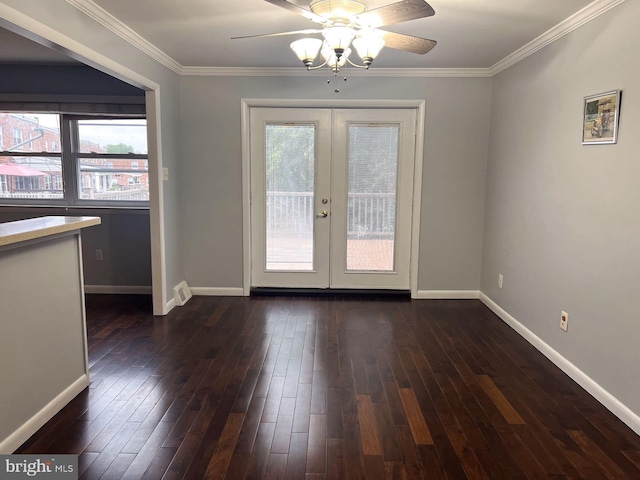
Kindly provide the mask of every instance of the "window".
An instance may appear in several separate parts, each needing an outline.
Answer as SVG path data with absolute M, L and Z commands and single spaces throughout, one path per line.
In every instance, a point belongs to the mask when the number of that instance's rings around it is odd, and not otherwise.
M 55 149 L 44 149 L 42 144 L 37 143 L 43 136 L 48 135 L 59 140 L 60 134 L 60 116 L 56 114 L 41 114 L 0 112 L 0 129 L 11 133 L 3 147 L 5 155 L 0 157 L 0 197 L 3 203 L 15 203 L 26 204 L 43 201 L 56 203 L 60 203 L 64 198 L 64 193 L 60 184 L 56 189 L 52 177 L 62 175 L 62 155 L 60 151 Z
M 13 144 L 8 148 L 5 144 L 5 155 L 0 157 L 0 202 L 5 204 L 93 205 L 114 206 L 147 206 L 149 200 L 146 120 L 142 118 L 131 118 L 96 116 L 88 117 L 46 113 L 0 112 L 0 129 L 6 126 L 12 133 Z
M 78 193 L 79 200 L 104 201 L 149 201 L 149 191 L 145 180 L 148 176 L 147 163 L 146 120 L 117 118 L 105 119 L 88 118 L 75 120 L 71 125 L 71 130 L 76 132 L 78 149 L 73 154 L 74 162 L 78 167 L 80 187 Z M 140 168 L 141 162 L 146 167 Z
M 12 150 L 15 148 L 19 148 L 23 143 L 23 131 L 19 129 L 14 128 L 13 131 L 13 146 L 9 148 Z

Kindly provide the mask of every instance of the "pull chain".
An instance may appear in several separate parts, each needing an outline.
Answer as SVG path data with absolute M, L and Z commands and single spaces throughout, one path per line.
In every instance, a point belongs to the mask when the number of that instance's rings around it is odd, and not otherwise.
M 333 92 L 337 94 L 340 93 L 340 89 L 336 87 Z M 332 78 L 328 78 L 330 79 L 327 79 L 327 83 L 330 84 L 331 84 L 332 80 Z M 346 75 L 343 79 L 344 82 L 347 82 L 347 78 Z M 334 74 L 334 77 L 337 77 L 337 74 Z

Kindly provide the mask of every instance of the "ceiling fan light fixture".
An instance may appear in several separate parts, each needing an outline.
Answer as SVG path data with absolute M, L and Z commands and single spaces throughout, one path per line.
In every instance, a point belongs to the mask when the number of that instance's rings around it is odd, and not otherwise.
M 322 33 L 323 39 L 305 38 L 293 42 L 289 45 L 308 70 L 316 70 L 326 66 L 335 74 L 344 66 L 348 65 L 361 69 L 368 69 L 378 56 L 382 49 L 386 47 L 418 54 L 425 54 L 435 47 L 437 41 L 424 38 L 377 29 L 392 24 L 433 16 L 436 11 L 424 0 L 400 0 L 368 10 L 367 0 L 309 0 L 309 9 L 299 5 L 303 0 L 265 0 L 267 2 L 302 16 L 323 27 L 319 29 L 309 29 L 233 38 L 278 37 L 288 35 L 313 35 Z M 352 48 L 356 51 L 361 60 L 354 63 L 349 57 Z M 324 62 L 317 66 L 313 66 L 319 51 L 324 58 Z
M 315 38 L 304 38 L 290 43 L 290 47 L 307 68 L 311 67 L 323 44 L 322 40 Z
M 338 58 L 342 55 L 345 50 L 349 47 L 356 34 L 356 30 L 352 28 L 340 26 L 330 27 L 323 30 L 322 33 L 328 46 L 333 50 Z

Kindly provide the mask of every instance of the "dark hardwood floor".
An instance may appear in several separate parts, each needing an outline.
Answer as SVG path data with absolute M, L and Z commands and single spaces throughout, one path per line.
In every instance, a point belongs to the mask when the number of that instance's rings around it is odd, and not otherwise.
M 164 318 L 150 316 L 150 301 L 147 297 L 89 296 L 87 302 L 91 385 L 26 443 L 17 453 L 79 453 L 81 479 L 256 479 L 260 478 L 315 479 L 540 479 L 640 479 L 640 438 L 477 301 L 416 301 L 338 297 L 276 297 L 228 298 L 196 297 Z

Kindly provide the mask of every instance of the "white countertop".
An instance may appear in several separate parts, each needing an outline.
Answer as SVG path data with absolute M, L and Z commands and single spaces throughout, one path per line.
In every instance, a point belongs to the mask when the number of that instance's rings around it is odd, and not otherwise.
M 0 246 L 4 246 L 44 237 L 76 230 L 100 224 L 102 219 L 99 217 L 47 216 L 11 222 L 0 223 Z

